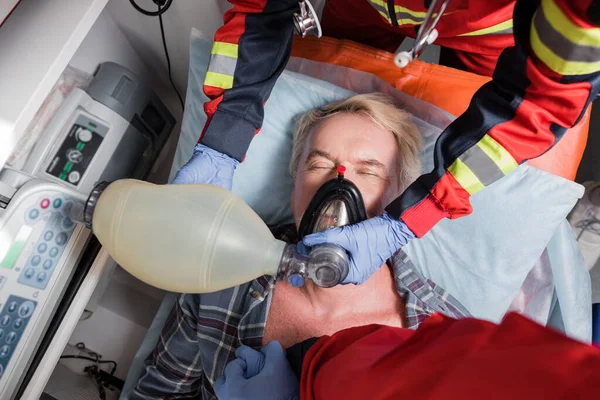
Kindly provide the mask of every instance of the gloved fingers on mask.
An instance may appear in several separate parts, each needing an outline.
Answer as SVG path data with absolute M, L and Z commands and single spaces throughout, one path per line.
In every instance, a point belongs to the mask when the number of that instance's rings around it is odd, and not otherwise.
M 330 229 L 320 232 L 313 233 L 304 237 L 302 241 L 306 246 L 311 247 L 328 243 L 335 244 L 348 250 L 349 244 L 349 239 L 346 232 L 350 227 L 342 227 L 340 228 L 334 228 Z
M 297 253 L 307 256 L 310 252 L 310 248 L 303 243 L 302 241 L 301 241 L 296 244 L 296 249 Z
M 259 374 L 264 367 L 265 363 L 265 357 L 262 353 L 251 348 L 247 346 L 242 345 L 236 349 L 236 354 L 235 352 L 237 358 L 243 360 L 246 364 L 245 374 L 244 375 L 247 380 Z
M 231 379 L 235 378 L 244 377 L 247 366 L 245 360 L 237 358 L 227 364 L 224 371 L 224 375 L 225 379 Z

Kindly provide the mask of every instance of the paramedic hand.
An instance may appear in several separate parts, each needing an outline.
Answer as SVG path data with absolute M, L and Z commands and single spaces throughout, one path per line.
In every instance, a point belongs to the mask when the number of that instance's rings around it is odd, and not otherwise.
M 402 247 L 415 237 L 412 231 L 401 221 L 393 218 L 387 214 L 371 218 L 356 224 L 331 229 L 307 235 L 303 240 L 303 244 L 310 247 L 327 243 L 335 244 L 344 248 L 349 254 L 350 261 L 349 274 L 342 283 L 362 284 Z
M 287 360 L 285 352 L 278 341 L 271 341 L 258 352 L 247 346 L 241 346 L 235 351 L 236 358 L 228 363 L 225 368 L 224 376 L 215 381 L 214 390 L 219 400 L 293 400 L 299 398 L 299 383 Z
M 237 160 L 199 143 L 196 146 L 192 156 L 188 162 L 179 169 L 172 183 L 175 184 L 212 184 L 226 189 L 231 191 L 234 171 L 239 163 Z

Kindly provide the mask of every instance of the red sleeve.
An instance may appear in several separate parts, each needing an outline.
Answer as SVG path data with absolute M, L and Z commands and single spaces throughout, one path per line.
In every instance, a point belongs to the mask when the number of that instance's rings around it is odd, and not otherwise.
M 499 325 L 471 318 L 456 320 L 435 313 L 415 331 L 387 326 L 373 325 L 352 328 L 339 332 L 330 337 L 322 337 L 311 347 L 304 360 L 301 377 L 300 398 L 304 400 L 337 399 L 366 399 L 373 400 L 396 399 L 555 399 L 572 398 L 589 399 L 600 398 L 600 349 L 572 340 L 561 334 L 538 324 L 512 312 Z
M 556 144 L 568 129 L 576 124 L 600 89 L 600 39 L 591 1 L 543 0 L 537 4 L 528 0 L 518 0 L 513 15 L 515 47 L 503 51 L 491 81 L 476 92 L 468 109 L 445 130 L 437 141 L 435 149 L 435 168 L 431 173 L 421 176 L 397 199 L 385 209 L 394 217 L 401 218 L 418 237 L 423 236 L 442 218 L 458 218 L 472 213 L 469 197 L 509 173 L 526 160 L 539 156 Z

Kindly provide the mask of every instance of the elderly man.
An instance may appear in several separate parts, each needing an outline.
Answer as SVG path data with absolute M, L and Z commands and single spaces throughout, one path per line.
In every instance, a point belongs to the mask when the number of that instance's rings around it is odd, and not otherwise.
M 349 327 L 377 324 L 414 329 L 435 310 L 456 317 L 463 317 L 469 314 L 455 299 L 433 283 L 423 278 L 397 255 L 389 263 L 389 267 L 380 268 L 361 286 L 351 284 L 324 289 L 309 283 L 298 290 L 285 282 L 275 282 L 271 277 L 262 277 L 243 285 L 211 294 L 181 295 L 168 319 L 155 349 L 146 362 L 146 368 L 137 385 L 133 398 L 145 399 L 186 398 L 215 399 L 213 383 L 222 376 L 227 362 L 234 358 L 236 348 L 242 345 L 258 348 L 271 341 L 277 341 L 286 349 L 311 338 L 329 335 Z M 294 184 L 291 207 L 298 227 L 312 198 L 323 184 L 336 177 L 339 166 L 345 166 L 345 177 L 359 189 L 367 216 L 371 217 L 383 213 L 385 205 L 398 196 L 421 172 L 418 156 L 421 145 L 420 135 L 408 114 L 394 107 L 389 99 L 382 95 L 371 94 L 355 96 L 309 112 L 300 119 L 294 137 L 294 146 L 290 169 Z M 275 229 L 276 236 L 295 243 L 294 229 Z M 420 299 L 436 297 L 441 309 L 433 309 Z

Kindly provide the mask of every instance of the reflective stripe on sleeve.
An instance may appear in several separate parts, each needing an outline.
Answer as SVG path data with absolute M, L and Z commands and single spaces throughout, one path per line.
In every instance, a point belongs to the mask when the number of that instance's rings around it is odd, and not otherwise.
M 226 89 L 230 89 L 233 85 L 235 69 L 236 69 L 238 52 L 238 45 L 224 42 L 214 42 L 211 51 L 211 57 L 204 83 L 206 85 Z
M 480 190 L 484 187 L 493 183 L 515 169 L 518 165 L 510 153 L 491 137 L 486 134 L 478 143 L 467 150 L 447 169 L 468 193 L 472 195 Z
M 549 68 L 560 75 L 584 75 L 600 71 L 600 28 L 583 28 L 572 22 L 552 0 L 543 0 L 541 9 L 537 11 L 533 19 L 530 34 L 531 47 L 536 56 Z
M 479 36 L 491 34 L 508 34 L 512 33 L 513 23 L 512 19 L 500 23 L 493 26 L 466 33 L 457 36 Z

